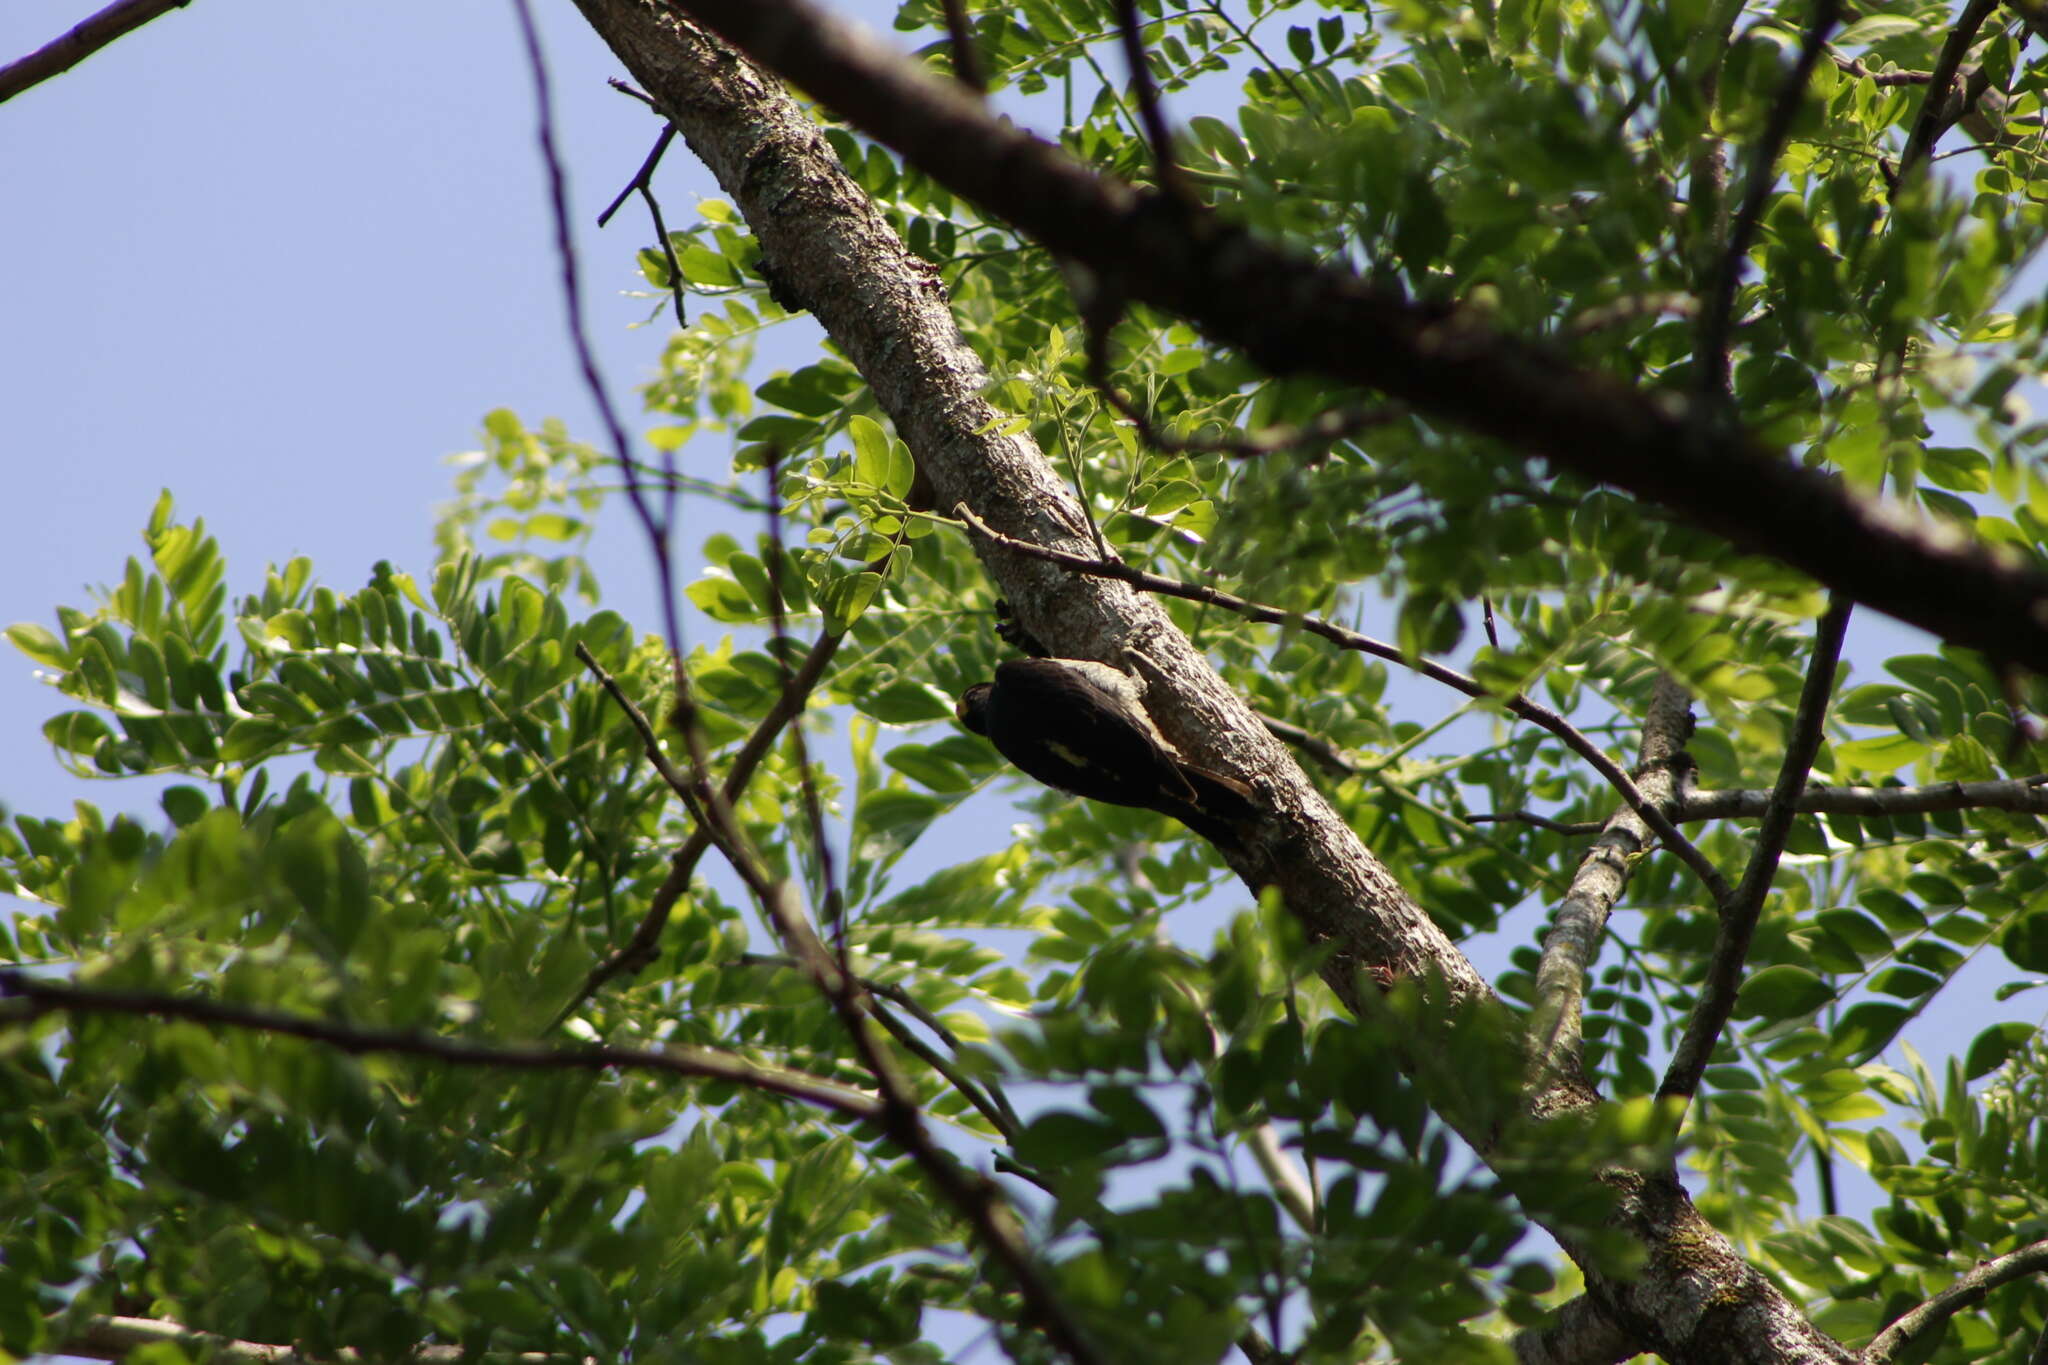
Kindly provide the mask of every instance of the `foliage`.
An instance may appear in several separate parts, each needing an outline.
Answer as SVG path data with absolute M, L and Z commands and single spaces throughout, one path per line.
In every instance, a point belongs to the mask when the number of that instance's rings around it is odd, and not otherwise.
M 1006 1178 L 1065 1299 L 1114 1359 L 1219 1358 L 1252 1327 L 1314 1359 L 1503 1359 L 1504 1337 L 1575 1283 L 1524 1236 L 1532 1211 L 1602 1255 L 1595 1162 L 1657 1160 L 1664 1135 L 1641 1102 L 1492 1176 L 1429 1113 L 1434 1086 L 1513 1096 L 1519 1054 L 1495 1017 L 1468 1020 L 1445 1056 L 1412 1056 L 1404 990 L 1353 1018 L 1316 978 L 1317 952 L 1274 905 L 1248 905 L 1213 853 L 1163 817 L 1032 794 L 1007 843 L 959 810 L 983 788 L 1017 789 L 988 745 L 951 725 L 951 699 L 1001 658 L 990 590 L 959 531 L 913 506 L 914 460 L 837 354 L 750 385 L 746 339 L 782 321 L 737 215 L 715 201 L 671 243 L 695 304 L 648 393 L 656 451 L 731 440 L 733 478 L 703 491 L 745 507 L 775 478 L 781 533 L 710 538 L 684 596 L 722 634 L 685 660 L 715 774 L 767 718 L 813 636 L 845 636 L 812 704 L 838 728 L 775 744 L 735 805 L 745 836 L 818 907 L 843 894 L 846 949 L 919 1045 L 896 1055 L 947 1151 Z M 728 875 L 708 866 L 676 901 L 653 963 L 581 1000 L 584 981 L 655 901 L 691 825 L 575 652 L 584 646 L 654 718 L 670 713 L 664 646 L 606 609 L 578 549 L 616 476 L 565 432 L 495 412 L 421 577 L 381 564 L 351 593 L 294 560 L 233 602 L 215 542 L 160 501 L 138 557 L 96 606 L 9 632 L 66 699 L 44 730 L 62 762 L 103 778 L 168 777 L 160 818 L 22 815 L 0 831 L 0 878 L 30 909 L 0 928 L 0 956 L 36 974 L 492 1044 L 545 1039 L 715 1047 L 860 1088 L 872 1083 L 838 1021 Z M 420 1343 L 646 1360 L 929 1360 L 985 1329 L 1025 1360 L 1046 1356 L 1005 1279 L 982 1272 L 960 1214 L 879 1130 L 727 1081 L 456 1066 L 178 1020 L 76 1014 L 0 1021 L 0 1348 L 18 1354 L 60 1345 L 96 1314 L 156 1316 L 235 1339 L 401 1355 Z M 1331 804 L 1447 932 L 1534 938 L 1585 848 L 1584 838 L 1480 813 L 1601 821 L 1617 797 L 1550 733 L 1507 718 L 1499 697 L 1541 696 L 1628 765 L 1652 679 L 1665 670 L 1694 693 L 1703 788 L 1768 788 L 1790 729 L 1819 595 L 1814 584 L 1532 459 L 1400 412 L 1327 447 L 1250 459 L 1147 446 L 1095 391 L 1058 263 L 875 147 L 832 128 L 841 162 L 945 281 L 1003 408 L 1078 480 L 1105 539 L 1132 564 L 1326 617 L 1391 597 L 1404 649 L 1466 652 L 1490 699 L 1391 704 L 1389 666 L 1306 634 L 1171 600 L 1172 615 L 1256 708 L 1334 745 L 1349 771 L 1322 775 Z M 1418 296 L 1461 302 L 1594 368 L 1680 394 L 1703 385 L 1700 312 L 1807 19 L 1803 6 L 1529 0 L 1295 4 L 1141 5 L 1154 76 L 1186 119 L 1180 153 L 1198 193 L 1252 228 Z M 2025 992 L 2048 967 L 2048 884 L 2036 815 L 1970 811 L 1801 818 L 1754 941 L 1736 1015 L 1683 1133 L 1700 1209 L 1835 1333 L 1855 1344 L 1977 1262 L 2047 1235 L 2044 1051 L 2032 1025 L 2000 1022 L 1932 1066 L 1899 1041 L 1921 1010 L 1973 960 Z M 1839 33 L 1799 99 L 1734 297 L 1732 412 L 1813 464 L 1970 534 L 2038 555 L 2048 534 L 2047 427 L 2025 411 L 2048 306 L 2010 300 L 2041 239 L 2048 171 L 2032 133 L 1934 173 L 1898 165 L 1926 88 L 1876 77 L 1935 65 L 1947 7 L 1884 0 Z M 1837 696 L 1815 780 L 1886 786 L 2027 776 L 2042 763 L 2009 700 L 2043 697 L 1975 656 L 1944 650 L 1896 657 Z M 1677 859 L 1644 858 L 1587 1002 L 1588 1077 L 1614 1101 L 1642 1101 L 1701 987 L 1715 924 Z M 1151 173 L 1102 0 L 971 7 L 985 63 L 1093 165 L 1136 180 Z M 1260 374 L 1171 321 L 1134 310 L 1110 335 L 1113 381 L 1175 438 L 1281 427 L 1370 399 Z M 2040 1333 L 2048 1292 L 2026 1283 L 1952 1322 L 1931 1359 L 2022 1360 Z M 2017 59 L 2025 30 L 1990 26 L 1979 48 L 2007 130 L 2039 126 L 2044 75 Z M 1805 1164 L 1861 1168 L 1888 1200 L 1868 1219 L 1813 1215 L 1794 1184 Z M 1255 1156 L 1269 1142 L 1315 1177 L 1306 1227 Z M 1718 865 L 1739 867 L 1751 836 L 1732 822 L 1695 833 Z M 798 816 L 806 776 L 831 805 L 835 859 Z M 1533 946 L 1495 984 L 1516 1011 L 1533 1000 Z M 909 0 L 901 26 L 944 32 L 936 0 Z M 1500 643 L 1467 642 L 1482 597 Z M 1210 941 L 1181 923 L 1228 906 Z

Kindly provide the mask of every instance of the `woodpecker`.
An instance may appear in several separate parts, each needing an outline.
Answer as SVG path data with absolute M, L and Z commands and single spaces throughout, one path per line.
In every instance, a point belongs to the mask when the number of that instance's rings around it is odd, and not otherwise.
M 1213 842 L 1236 841 L 1233 823 L 1253 815 L 1250 789 L 1239 781 L 1188 762 L 1160 732 L 1143 706 L 1144 681 L 1104 663 L 1074 659 L 1026 658 L 999 663 L 992 682 L 973 685 L 960 697 L 955 714 L 966 728 L 989 739 L 1008 761 L 1036 780 L 1062 791 L 1113 804 L 1153 810 L 1172 816 Z

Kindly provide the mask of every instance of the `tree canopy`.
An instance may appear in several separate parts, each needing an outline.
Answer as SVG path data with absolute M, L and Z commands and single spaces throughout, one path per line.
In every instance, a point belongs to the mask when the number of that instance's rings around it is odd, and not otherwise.
M 0 829 L 0 1351 L 181 1359 L 929 1362 L 998 1347 L 1014 1360 L 2038 1361 L 2048 1318 L 2048 1062 L 2023 994 L 2048 970 L 2048 438 L 2035 399 L 2048 307 L 2029 268 L 2043 240 L 2047 78 L 2028 63 L 2048 14 L 1932 5 L 907 0 L 904 56 L 801 0 L 577 0 L 652 109 L 644 276 L 672 312 L 658 374 L 631 420 L 586 361 L 607 419 L 590 433 L 520 414 L 517 393 L 484 420 L 434 563 L 235 568 L 167 493 L 101 599 L 8 635 L 63 695 L 44 729 L 61 762 L 112 780 L 171 775 L 157 815 L 18 815 Z M 1024 653 L 1112 664 L 1140 682 L 1165 740 L 1253 795 L 1203 838 L 1149 810 L 1080 801 L 1027 783 L 955 715 L 956 698 Z M 583 551 L 601 514 L 647 539 L 668 612 L 630 622 L 606 605 Z M 673 137 L 718 177 L 727 197 L 658 207 L 649 175 Z M 1852 616 L 1879 611 L 1931 632 L 1933 647 L 1887 659 L 1843 656 Z M 1913 1033 L 1947 988 L 2015 1002 L 1965 1040 Z M 827 338 L 812 361 L 764 376 L 756 339 L 809 312 Z M 709 500 L 745 532 L 682 542 L 678 500 Z M 1029 817 L 1005 831 L 962 806 L 988 789 L 1018 793 Z M 63 53 L 0 69 L 0 97 L 63 68 Z M 1488 973 L 1460 945 L 1503 932 L 1523 945 Z

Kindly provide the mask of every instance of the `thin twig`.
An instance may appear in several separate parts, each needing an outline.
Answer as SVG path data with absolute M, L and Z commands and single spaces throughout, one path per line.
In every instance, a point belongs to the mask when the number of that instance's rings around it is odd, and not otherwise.
M 1730 888 L 1716 868 L 1638 788 L 1635 782 L 1585 735 L 1556 712 L 1519 694 L 1500 698 L 1472 678 L 1437 662 L 1407 657 L 1397 647 L 1312 616 L 1252 602 L 1209 586 L 1166 578 L 1114 560 L 1095 559 L 1015 539 L 994 530 L 963 504 L 954 513 L 975 532 L 1005 548 L 1092 576 L 1115 579 L 1152 593 L 1215 605 L 1257 622 L 1295 626 L 1341 647 L 1397 663 L 1473 698 L 1495 701 L 1511 713 L 1552 733 L 1596 770 L 1669 849 L 1699 877 L 1718 906 L 1727 900 Z
M 985 94 L 987 82 L 963 0 L 943 0 L 943 9 L 949 35 L 951 60 L 956 79 L 978 94 Z
M 821 801 L 810 763 L 800 713 L 788 727 L 788 738 L 795 752 L 800 796 L 818 864 L 826 922 L 834 937 L 842 973 L 848 970 L 845 905 L 836 873 Z M 766 566 L 771 620 L 771 653 L 781 680 L 783 697 L 793 697 L 799 682 L 789 666 L 785 644 L 787 635 L 782 575 L 786 562 L 782 528 L 779 460 L 772 446 L 766 468 L 767 523 L 771 549 Z
M 1118 31 L 1123 55 L 1129 69 L 1132 88 L 1139 110 L 1140 118 L 1152 150 L 1160 189 L 1172 202 L 1186 206 L 1192 202 L 1173 155 L 1172 142 L 1160 103 L 1159 92 L 1152 78 L 1142 36 L 1136 0 L 1114 0 Z
M 1518 810 L 1509 812 L 1473 814 L 1465 817 L 1468 822 L 1474 824 L 1516 822 L 1569 836 L 1580 836 L 1599 833 L 1604 826 L 1597 822 L 1562 822 L 1536 813 Z
M 1871 80 L 1879 88 L 1928 84 L 1932 78 L 1932 72 L 1907 71 L 1873 72 L 1861 60 L 1849 57 L 1830 48 L 1828 54 L 1838 69 L 1855 78 Z
M 1399 404 L 1380 404 L 1328 410 L 1306 423 L 1243 435 L 1175 437 L 1167 434 L 1114 383 L 1109 364 L 1109 331 L 1117 319 L 1116 311 L 1101 317 L 1084 308 L 1087 371 L 1090 381 L 1115 411 L 1132 425 L 1143 444 L 1170 454 L 1218 454 L 1241 458 L 1258 458 L 1296 448 L 1324 448 L 1378 426 L 1387 425 L 1408 415 Z
M 1296 724 L 1260 713 L 1258 718 L 1270 734 L 1306 754 L 1331 775 L 1341 777 L 1355 775 L 1360 768 L 1336 746 L 1328 740 Z
M 596 222 L 599 228 L 604 228 L 629 196 L 649 184 L 653 173 L 678 131 L 673 123 L 666 123 L 653 146 L 634 175 L 597 217 Z
M 0 103 L 58 75 L 132 31 L 175 8 L 184 7 L 190 0 L 118 0 L 72 27 L 66 33 L 0 69 Z
M 1777 94 L 1753 155 L 1741 203 L 1729 229 L 1728 239 L 1703 302 L 1702 339 L 1698 352 L 1706 362 L 1700 377 L 1701 392 L 1712 399 L 1726 394 L 1729 378 L 1728 338 L 1737 289 L 1768 198 L 1776 179 L 1776 167 L 1829 35 L 1840 18 L 1841 0 L 1817 0 L 1798 57 Z
M 1930 155 L 1937 140 L 1956 119 L 1947 116 L 1950 92 L 1961 66 L 1982 26 L 1997 6 L 1997 0 L 1968 0 L 1945 41 L 1932 70 L 1919 112 L 1898 165 L 1898 177 L 1901 182 Z
M 550 1026 L 551 1032 L 615 977 L 645 968 L 658 954 L 660 938 L 675 904 L 686 889 L 696 866 L 713 842 L 709 825 L 700 821 L 672 859 L 670 873 L 651 898 L 649 906 L 631 938 L 593 968 L 573 998 L 558 1011 Z M 784 727 L 800 711 L 845 637 L 829 630 L 820 635 L 795 673 L 796 688 L 787 690 L 756 727 L 734 757 L 721 788 L 727 803 L 736 803 Z M 620 695 L 614 684 L 607 688 L 617 699 Z M 596 672 L 602 684 L 607 676 L 601 668 Z
M 667 231 L 658 199 L 652 191 L 651 176 L 678 130 L 672 122 L 665 125 L 654 146 L 632 179 L 598 216 L 597 225 L 603 228 L 629 195 L 637 192 L 648 208 L 665 261 L 669 284 L 678 327 L 688 326 L 681 268 Z
M 876 1005 L 875 1017 L 900 1044 L 916 1055 L 963 1094 L 1006 1139 L 1013 1141 L 1021 1124 L 1015 1111 L 998 1086 L 978 1084 L 890 1013 Z M 862 976 L 856 978 L 869 995 L 895 1004 L 955 1052 L 962 1046 L 959 1037 L 902 985 Z M 799 965 L 789 956 L 747 952 L 732 959 L 736 964 L 791 969 Z
M 669 541 L 672 518 L 655 514 L 640 478 L 623 425 L 600 374 L 583 324 L 580 276 L 570 225 L 565 174 L 556 148 L 550 83 L 529 0 L 513 0 L 536 93 L 539 147 L 545 165 L 568 328 L 582 377 L 612 444 L 611 452 L 624 474 L 629 502 L 654 555 L 666 637 L 679 679 L 681 675 L 681 628 L 676 606 Z
M 93 989 L 37 979 L 19 971 L 0 969 L 0 996 L 23 1001 L 27 1009 L 7 1011 L 2 1017 L 13 1023 L 55 1012 L 74 1014 L 119 1014 L 176 1019 L 304 1039 L 354 1055 L 383 1054 L 419 1057 L 453 1065 L 509 1070 L 643 1070 L 733 1083 L 807 1103 L 854 1120 L 878 1119 L 884 1101 L 863 1091 L 788 1068 L 762 1065 L 730 1052 L 676 1044 L 657 1050 L 596 1046 L 569 1048 L 479 1044 L 427 1034 L 348 1026 L 325 1020 L 165 993 Z
M 1901 1349 L 1919 1335 L 1947 1321 L 1953 1314 L 1980 1301 L 1987 1293 L 2010 1282 L 2048 1270 L 2048 1238 L 1997 1257 L 1985 1260 L 1960 1277 L 1955 1283 L 1892 1322 L 1865 1347 L 1860 1358 L 1864 1365 L 1886 1365 Z
M 1658 1091 L 1660 1098 L 1692 1097 L 1732 1012 L 1754 930 L 1796 815 L 1796 797 L 1804 787 L 1822 739 L 1840 653 L 1851 610 L 1849 599 L 1836 595 L 1816 630 L 1807 676 L 1772 796 L 1735 897 L 1724 906 L 1700 994 Z

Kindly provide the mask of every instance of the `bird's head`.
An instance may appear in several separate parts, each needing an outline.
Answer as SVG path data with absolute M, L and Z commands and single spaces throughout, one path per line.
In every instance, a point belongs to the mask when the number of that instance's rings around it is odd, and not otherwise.
M 992 687 L 988 682 L 970 686 L 961 696 L 956 705 L 956 716 L 962 725 L 973 733 L 986 736 L 988 732 L 986 714 Z

